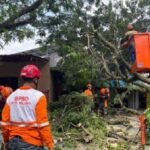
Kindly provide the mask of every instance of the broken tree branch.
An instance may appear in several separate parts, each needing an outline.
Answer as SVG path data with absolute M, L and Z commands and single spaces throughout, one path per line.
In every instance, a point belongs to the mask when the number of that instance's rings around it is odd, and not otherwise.
M 120 59 L 128 70 L 129 72 L 131 67 L 130 65 L 123 57 L 120 52 L 120 48 L 119 50 L 115 45 L 111 43 L 104 37 L 103 36 L 100 32 L 97 32 L 99 31 L 95 29 L 93 25 L 91 25 L 93 30 L 93 31 L 104 44 L 112 50 L 116 57 L 116 59 Z M 150 79 L 149 79 L 145 77 L 144 77 L 138 73 L 134 73 L 135 77 L 140 80 L 146 83 L 150 84 Z
M 93 53 L 91 47 L 91 37 L 89 33 L 86 33 L 85 35 L 87 38 L 87 45 L 89 53 L 92 54 Z
M 120 135 L 115 132 L 109 131 L 108 133 L 108 137 L 112 137 L 117 139 L 120 138 L 126 141 L 128 141 L 130 139 L 122 135 Z
M 136 110 L 129 108 L 128 108 L 124 106 L 122 109 L 124 111 L 135 114 L 136 115 L 141 115 L 142 113 Z
M 84 131 L 85 135 L 83 135 L 83 138 L 84 142 L 88 143 L 92 141 L 94 138 L 94 136 L 85 128 L 84 127 L 81 123 L 80 123 L 76 125 L 72 123 L 71 124 L 71 125 L 77 128 L 83 129 L 81 130 Z
M 6 30 L 11 30 L 19 26 L 21 26 L 25 25 L 29 23 L 35 19 L 35 17 L 30 17 L 32 18 L 29 18 L 25 20 L 13 23 L 14 24 L 9 24 L 5 26 L 5 30 L 8 29 Z M 2 31 L 0 30 L 0 32 L 4 32 Z
M 125 120 L 105 120 L 108 124 L 113 125 L 120 125 L 129 126 L 126 124 L 129 124 L 129 121 Z
M 91 25 L 93 30 L 93 31 L 103 43 L 113 50 L 114 53 L 117 59 L 118 57 L 124 64 L 128 69 L 129 71 L 130 69 L 130 65 L 122 56 L 120 52 L 120 49 L 119 49 L 114 45 L 108 41 L 104 36 L 103 38 L 103 35 L 95 29 L 93 25 Z
M 135 77 L 144 82 L 150 84 L 150 78 L 147 78 L 143 76 L 138 73 L 135 73 Z

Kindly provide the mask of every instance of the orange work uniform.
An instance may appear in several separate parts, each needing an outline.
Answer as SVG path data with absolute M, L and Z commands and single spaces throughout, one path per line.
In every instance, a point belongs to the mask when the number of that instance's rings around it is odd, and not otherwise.
M 108 98 L 110 95 L 110 93 L 109 88 L 101 88 L 100 91 L 101 98 L 104 100 L 104 107 L 107 108 L 108 106 Z
M 86 89 L 84 92 L 85 95 L 88 96 L 93 96 L 93 94 L 91 90 L 90 89 Z
M 48 148 L 52 149 L 54 145 L 50 127 L 49 125 L 47 111 L 47 101 L 45 96 L 43 93 L 28 86 L 22 86 L 13 93 L 8 97 L 7 101 L 2 113 L 2 119 L 1 124 L 3 128 L 3 134 L 4 142 L 8 142 L 12 137 L 19 136 L 27 143 L 39 146 L 43 146 L 45 143 L 48 147 Z

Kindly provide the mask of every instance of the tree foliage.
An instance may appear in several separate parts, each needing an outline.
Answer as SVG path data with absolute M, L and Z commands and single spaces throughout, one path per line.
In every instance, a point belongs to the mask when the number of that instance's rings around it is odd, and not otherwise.
M 63 95 L 59 100 L 60 101 L 52 102 L 50 105 L 50 109 L 51 111 L 49 116 L 51 121 L 53 125 L 53 132 L 55 136 L 56 139 L 60 137 L 65 141 L 67 141 L 71 144 L 76 141 L 77 138 L 80 142 L 85 144 L 85 138 L 89 136 L 89 133 L 95 139 L 90 142 L 86 142 L 88 149 L 91 145 L 91 147 L 95 146 L 94 148 L 98 146 L 100 148 L 106 147 L 106 146 L 103 142 L 107 134 L 107 131 L 105 122 L 102 117 L 90 112 L 91 104 L 91 102 L 88 97 L 83 94 L 77 92 L 73 92 L 67 95 Z M 81 126 L 83 126 L 86 130 L 82 130 Z
M 27 24 L 33 24 L 35 21 L 37 17 L 37 13 L 39 10 L 40 5 L 41 7 L 42 1 L 43 0 L 39 0 L 33 1 L 35 0 L 23 1 L 15 1 L 17 0 L 10 1 L 6 0 L 2 0 L 0 3 L 0 26 L 1 40 L 4 41 L 4 44 L 9 42 L 9 41 L 18 39 L 20 42 L 23 38 L 28 37 L 30 37 L 31 38 L 33 34 L 33 28 L 32 30 L 31 26 L 27 26 Z
M 96 77 L 107 80 L 122 80 L 122 79 L 127 81 L 130 77 L 130 71 L 129 56 L 128 51 L 124 49 L 120 49 L 120 41 L 127 29 L 127 24 L 132 23 L 137 31 L 145 31 L 149 21 L 150 7 L 147 0 L 136 0 L 126 1 L 124 4 L 123 1 L 111 1 L 107 4 L 100 0 L 91 1 L 89 0 L 84 1 L 80 0 L 73 1 L 67 1 L 65 5 L 67 4 L 67 8 L 60 12 L 52 19 L 48 22 L 46 22 L 47 29 L 47 39 L 41 42 L 45 45 L 54 44 L 58 45 L 61 47 L 59 51 L 63 56 L 63 60 L 60 69 L 62 69 L 65 73 L 68 81 L 66 82 L 74 85 L 76 81 L 76 83 L 83 83 L 86 79 L 88 81 L 90 76 L 91 77 L 90 81 L 94 81 Z M 134 77 L 149 83 L 149 80 L 145 79 L 137 73 Z M 66 51 L 66 47 L 70 49 L 72 51 Z M 81 82 L 81 75 L 84 81 Z M 94 73 L 90 71 L 94 68 L 94 72 Z M 89 65 L 86 65 L 88 61 Z M 94 75 L 89 75 L 89 73 Z M 142 86 L 145 87 L 145 85 Z
M 132 23 L 137 31 L 145 31 L 149 22 L 150 8 L 150 0 L 128 0 L 124 2 L 122 0 L 114 1 L 110 1 L 106 4 L 101 0 L 68 0 L 64 1 L 60 0 L 56 1 L 52 0 L 39 0 L 19 1 L 15 0 L 12 2 L 6 0 L 2 0 L 0 4 L 1 11 L 0 16 L 0 25 L 1 39 L 7 43 L 11 40 L 16 40 L 17 39 L 21 40 L 25 37 L 31 37 L 36 30 L 40 37 L 46 37 L 38 40 L 38 43 L 46 47 L 52 44 L 60 45 L 59 53 L 64 57 L 58 68 L 65 72 L 67 79 L 66 83 L 72 86 L 79 85 L 89 81 L 95 81 L 95 79 L 99 79 L 112 80 L 112 79 L 119 80 L 128 80 L 130 77 L 130 72 L 129 55 L 127 51 L 128 50 L 120 49 L 120 40 L 126 31 L 126 27 L 129 22 Z M 135 79 L 139 79 L 150 84 L 150 81 L 144 78 L 140 74 L 135 74 Z
M 60 0 L 56 1 L 52 0 L 11 0 L 13 1 L 5 0 L 1 0 L 0 3 L 0 29 L 1 37 L 0 35 L 1 41 L 5 44 L 6 44 L 12 40 L 17 40 L 21 41 L 25 38 L 32 38 L 37 31 L 40 36 L 44 36 L 45 35 L 43 31 L 44 29 L 45 31 L 45 25 L 50 21 L 54 20 L 57 15 L 60 11 L 60 9 L 62 9 L 68 6 L 66 6 L 65 2 L 64 2 Z

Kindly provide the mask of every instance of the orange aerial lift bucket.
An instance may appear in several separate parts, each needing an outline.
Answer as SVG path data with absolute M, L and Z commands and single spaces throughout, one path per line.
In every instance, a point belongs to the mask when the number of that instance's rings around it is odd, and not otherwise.
M 134 33 L 133 38 L 134 45 L 135 51 L 135 53 L 136 59 L 134 63 L 131 67 L 131 71 L 132 73 L 139 72 L 139 73 L 142 72 L 142 73 L 145 72 L 150 72 L 150 32 L 147 32 L 143 33 Z

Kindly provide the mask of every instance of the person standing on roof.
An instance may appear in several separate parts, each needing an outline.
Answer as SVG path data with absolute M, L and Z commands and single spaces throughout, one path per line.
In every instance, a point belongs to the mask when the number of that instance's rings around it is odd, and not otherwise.
M 26 65 L 26 66 L 22 68 L 20 75 L 23 81 L 23 85 L 9 96 L 6 103 L 2 113 L 2 119 L 1 123 L 3 131 L 3 136 L 5 144 L 5 148 L 9 148 L 9 150 L 22 150 L 20 149 L 29 150 L 44 150 L 44 144 L 46 144 L 49 149 L 50 150 L 52 150 L 54 145 L 50 127 L 49 125 L 47 109 L 47 103 L 46 96 L 41 92 L 37 90 L 38 83 L 40 76 L 40 72 L 37 66 L 30 64 L 32 65 Z
M 6 102 L 6 100 L 8 97 L 13 91 L 11 87 L 5 86 L 7 87 L 3 86 L 0 86 L 0 121 L 2 118 L 2 111 Z

